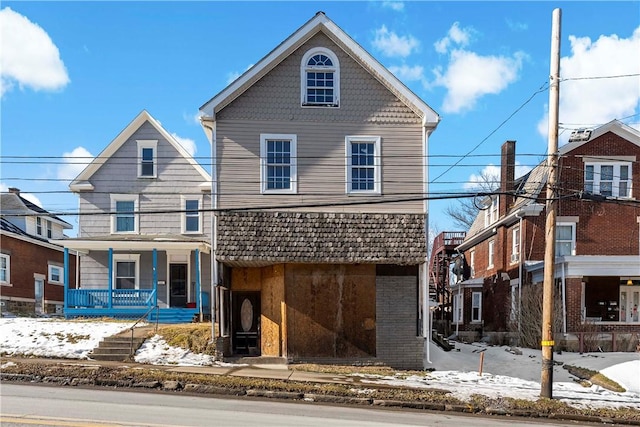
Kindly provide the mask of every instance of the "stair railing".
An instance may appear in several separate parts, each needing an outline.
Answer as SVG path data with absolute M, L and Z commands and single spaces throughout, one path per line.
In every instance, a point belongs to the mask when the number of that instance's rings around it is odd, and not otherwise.
M 151 307 L 141 316 L 135 321 L 133 325 L 129 328 L 131 332 L 130 351 L 129 357 L 133 359 L 133 355 L 134 351 L 133 349 L 134 337 L 134 330 L 137 324 L 148 317 L 148 316 L 155 308 L 156 312 L 156 320 L 155 324 L 154 333 L 157 333 L 158 327 L 158 310 L 160 306 L 156 305 Z

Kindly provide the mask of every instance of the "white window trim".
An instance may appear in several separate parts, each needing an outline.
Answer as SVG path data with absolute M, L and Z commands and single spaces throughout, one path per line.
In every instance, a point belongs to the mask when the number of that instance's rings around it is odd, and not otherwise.
M 38 216 L 38 217 L 35 218 L 35 234 L 39 236 L 43 236 L 44 235 L 43 231 L 44 229 L 42 221 L 42 218 Z
M 345 136 L 345 142 L 346 164 L 345 170 L 346 182 L 345 190 L 347 195 L 382 195 L 381 152 L 381 136 L 355 135 L 352 136 Z M 351 175 L 352 163 L 352 143 L 374 143 L 374 190 L 351 190 L 352 180 Z
M 470 274 L 471 278 L 474 278 L 475 276 L 475 249 L 470 251 Z
M 182 195 L 181 198 L 182 213 L 181 218 L 181 230 L 182 234 L 203 234 L 203 212 L 199 211 L 203 208 L 203 200 L 201 196 L 186 196 Z M 186 228 L 187 217 L 186 202 L 190 200 L 198 200 L 198 231 L 188 231 Z
M 495 249 L 495 240 L 490 240 L 488 243 L 488 252 L 487 250 L 488 258 L 488 264 L 487 268 L 493 268 L 494 266 Z
M 490 203 L 485 210 L 485 228 L 492 224 L 496 222 L 499 218 L 499 196 L 490 196 Z
M 136 140 L 137 144 L 138 157 L 137 160 L 137 171 L 138 178 L 146 179 L 150 179 L 157 178 L 158 165 L 157 160 L 157 140 Z M 143 148 L 153 148 L 153 175 L 142 175 L 142 152 Z
M 133 195 L 129 194 L 110 194 L 111 204 L 111 234 L 139 234 L 139 197 L 137 194 Z M 116 231 L 116 201 L 134 201 L 134 231 Z
M 0 253 L 0 258 L 2 258 L 6 259 L 6 280 L 2 281 L 1 279 L 0 281 L 0 286 L 12 286 L 11 284 L 11 280 L 10 255 L 4 253 Z
M 556 225 L 556 229 L 560 226 L 571 226 L 572 228 L 571 249 L 571 253 L 568 255 L 564 255 L 562 256 L 567 256 L 571 255 L 572 256 L 576 255 L 576 244 L 577 246 L 576 237 L 576 223 L 572 222 L 557 222 Z M 557 245 L 558 242 L 557 235 L 553 243 Z M 561 255 L 557 255 L 557 249 L 556 252 L 556 257 Z
M 519 262 L 520 258 L 520 244 L 521 246 L 520 237 L 520 229 L 521 228 L 517 227 L 512 230 L 512 246 L 510 262 L 513 264 Z
M 45 220 L 46 237 L 51 240 L 54 236 L 53 229 L 53 225 L 51 220 Z
M 140 289 L 140 254 L 120 254 L 114 253 L 112 260 L 112 276 L 113 289 L 116 289 L 117 269 L 117 262 L 126 261 L 131 261 L 135 262 L 135 282 L 134 289 Z
M 261 194 L 297 194 L 297 134 L 260 134 L 260 163 L 261 185 Z M 291 144 L 290 163 L 290 189 L 267 189 L 267 174 L 268 170 L 267 163 L 267 140 L 289 140 Z
M 482 321 L 482 293 L 483 292 L 480 291 L 476 292 L 472 292 L 471 299 L 471 323 L 481 323 Z M 475 295 L 479 295 L 479 305 L 477 306 L 478 310 L 478 318 L 474 318 L 473 314 L 475 306 L 474 303 L 474 297 Z
M 590 194 L 601 195 L 600 184 L 601 170 L 602 166 L 613 166 L 612 195 L 608 197 L 627 199 L 633 199 L 633 172 L 632 168 L 633 162 L 620 161 L 608 162 L 602 162 L 584 161 L 584 167 L 585 173 L 583 174 L 584 182 L 583 187 L 586 187 L 586 170 L 587 166 L 594 166 L 593 192 Z M 620 166 L 628 166 L 628 188 L 629 196 L 619 196 L 620 172 Z
M 340 67 L 338 59 L 334 52 L 324 47 L 318 47 L 308 50 L 302 58 L 300 70 L 301 106 L 304 108 L 324 108 L 328 107 L 335 108 L 339 108 L 340 104 Z M 306 99 L 307 79 L 307 61 L 313 56 L 320 53 L 329 57 L 333 61 L 334 67 L 326 70 L 334 72 L 334 85 L 333 89 L 334 93 L 334 104 L 308 104 Z
M 62 285 L 64 284 L 64 267 L 60 265 L 51 263 L 48 264 L 48 269 L 47 282 L 51 284 Z M 60 279 L 55 281 L 52 277 L 52 271 L 54 268 L 60 270 L 60 275 L 59 273 Z

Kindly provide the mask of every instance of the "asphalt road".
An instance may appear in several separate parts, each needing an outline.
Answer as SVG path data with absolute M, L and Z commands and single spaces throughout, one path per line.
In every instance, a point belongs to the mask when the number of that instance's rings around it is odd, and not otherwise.
M 433 412 L 332 406 L 322 404 L 282 402 L 242 398 L 230 399 L 148 392 L 133 392 L 117 390 L 89 389 L 35 385 L 9 384 L 5 382 L 0 386 L 0 423 L 3 427 L 22 426 L 106 427 L 121 426 L 275 426 L 317 427 L 338 426 L 350 427 L 417 426 L 464 426 L 471 425 L 479 427 L 500 426 L 528 426 L 539 425 L 558 426 L 577 425 L 573 423 L 552 423 L 533 420 Z

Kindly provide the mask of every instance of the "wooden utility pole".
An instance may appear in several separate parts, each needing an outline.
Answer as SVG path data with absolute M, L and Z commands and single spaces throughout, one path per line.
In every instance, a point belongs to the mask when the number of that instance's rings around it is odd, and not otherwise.
M 553 10 L 550 73 L 550 79 L 548 129 L 548 156 L 547 160 L 548 174 L 546 197 L 546 212 L 545 245 L 543 295 L 542 340 L 541 344 L 542 352 L 541 392 L 541 397 L 552 398 L 553 368 L 553 312 L 554 302 L 556 219 L 558 195 L 557 193 L 558 157 L 559 84 L 560 58 L 561 9 L 557 8 Z

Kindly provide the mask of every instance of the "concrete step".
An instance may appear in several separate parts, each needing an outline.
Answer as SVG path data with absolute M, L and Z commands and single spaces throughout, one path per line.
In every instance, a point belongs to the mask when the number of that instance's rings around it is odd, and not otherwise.
M 112 337 L 108 337 L 99 343 L 99 348 L 104 348 L 125 347 L 129 348 L 132 342 L 131 338 Z M 133 346 L 136 348 L 143 344 L 146 338 L 133 338 Z
M 130 360 L 129 359 L 129 354 L 128 352 L 125 354 L 92 354 L 91 353 L 90 358 L 94 360 L 105 361 L 118 361 L 122 362 Z

